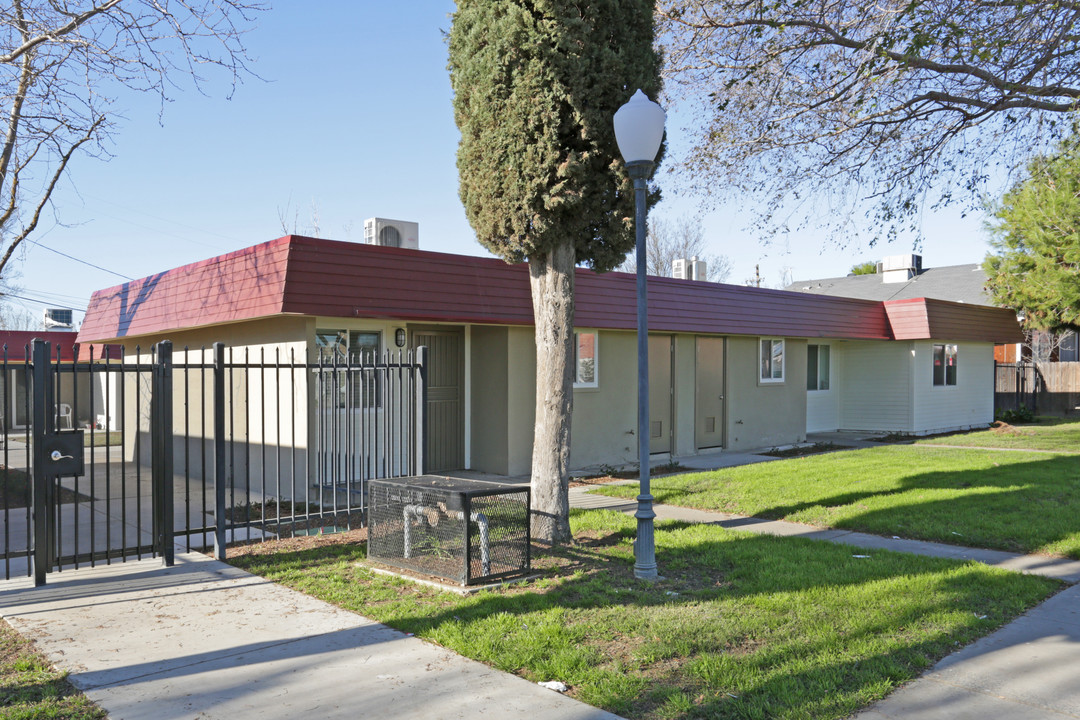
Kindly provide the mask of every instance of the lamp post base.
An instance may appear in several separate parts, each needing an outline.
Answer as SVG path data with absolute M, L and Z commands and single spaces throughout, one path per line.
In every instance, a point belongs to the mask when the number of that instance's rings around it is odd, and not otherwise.
M 655 554 L 654 522 L 655 514 L 652 508 L 653 496 L 642 494 L 637 497 L 638 510 L 635 514 L 637 521 L 637 535 L 634 541 L 634 549 L 635 561 L 634 572 L 635 578 L 648 581 L 658 581 L 664 579 L 658 572 Z

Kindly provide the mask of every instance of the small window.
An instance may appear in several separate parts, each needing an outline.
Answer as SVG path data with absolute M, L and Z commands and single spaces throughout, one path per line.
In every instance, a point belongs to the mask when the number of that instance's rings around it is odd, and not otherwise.
M 354 409 L 380 407 L 382 390 L 378 379 L 379 373 L 370 369 L 365 371 L 362 367 L 378 364 L 381 341 L 381 334 L 377 332 L 317 329 L 315 336 L 319 362 L 321 366 L 321 394 L 328 407 L 334 406 Z
M 784 381 L 784 357 L 785 341 L 781 339 L 761 339 L 759 348 L 760 372 L 759 378 L 761 382 L 779 383 Z
M 933 386 L 957 386 L 957 369 L 958 361 L 957 344 L 934 344 L 933 349 Z
M 807 371 L 807 391 L 825 391 L 830 389 L 830 346 L 810 344 L 808 348 Z
M 574 388 L 593 388 L 598 387 L 597 368 L 597 332 L 575 332 L 575 373 Z

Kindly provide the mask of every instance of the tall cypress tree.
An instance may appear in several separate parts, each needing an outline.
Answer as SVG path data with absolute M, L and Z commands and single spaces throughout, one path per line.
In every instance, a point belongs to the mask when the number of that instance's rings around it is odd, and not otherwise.
M 602 273 L 617 266 L 633 246 L 633 189 L 618 152 L 612 124 L 613 114 L 639 88 L 654 98 L 660 87 L 660 56 L 654 48 L 653 2 L 649 0 L 459 0 L 449 37 L 449 66 L 456 122 L 462 135 L 458 153 L 461 198 L 479 243 L 508 262 L 529 262 L 537 354 L 536 411 L 532 464 L 533 537 L 553 544 L 569 540 L 568 475 L 573 380 L 574 267 L 583 263 Z

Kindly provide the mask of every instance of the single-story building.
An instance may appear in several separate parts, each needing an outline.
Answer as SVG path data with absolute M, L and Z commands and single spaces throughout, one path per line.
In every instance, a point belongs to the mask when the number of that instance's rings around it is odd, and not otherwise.
M 258 357 L 305 357 L 331 344 L 362 351 L 394 349 L 399 337 L 406 347 L 428 346 L 431 353 L 430 391 L 429 470 L 473 469 L 508 475 L 527 473 L 531 462 L 535 393 L 535 352 L 528 268 L 499 260 L 293 236 L 288 236 L 93 293 L 78 341 L 122 344 L 129 354 L 163 339 L 195 349 L 220 341 Z M 1012 311 L 924 298 L 884 302 L 656 277 L 649 280 L 651 446 L 654 453 L 678 457 L 704 452 L 778 446 L 804 441 L 808 432 L 838 430 L 926 433 L 981 426 L 993 420 L 994 343 L 1018 342 L 1022 335 Z M 636 315 L 634 275 L 576 271 L 576 366 L 571 467 L 632 463 L 636 457 Z M 312 404 L 295 396 L 288 401 L 296 424 L 287 431 L 302 442 L 312 430 L 303 410 Z M 277 443 L 270 429 L 248 428 L 251 437 Z
M 987 276 L 980 263 L 926 268 L 921 255 L 909 253 L 884 257 L 878 264 L 874 273 L 839 277 L 794 281 L 785 289 L 793 291 L 882 301 L 903 299 L 930 298 L 979 305 L 994 306 L 995 302 L 986 290 Z M 1067 329 L 1059 332 L 1031 331 L 1027 342 L 1000 343 L 994 351 L 998 363 L 1014 363 L 1023 361 L 1056 362 L 1080 362 L 1080 346 L 1076 329 Z
M 0 432 L 9 433 L 24 430 L 29 426 L 31 415 L 31 375 L 32 343 L 36 338 L 50 343 L 52 360 L 62 365 L 71 365 L 76 359 L 77 334 L 73 331 L 59 330 L 17 331 L 5 330 L 0 332 Z M 110 413 L 110 409 L 105 407 L 104 384 L 91 382 L 89 376 L 77 377 L 73 372 L 63 372 L 58 375 L 56 388 L 57 420 L 61 428 L 87 427 Z M 89 348 L 84 347 L 81 359 L 87 360 Z M 95 348 L 96 357 L 100 356 L 101 348 Z M 110 415 L 109 420 L 115 425 L 115 419 Z

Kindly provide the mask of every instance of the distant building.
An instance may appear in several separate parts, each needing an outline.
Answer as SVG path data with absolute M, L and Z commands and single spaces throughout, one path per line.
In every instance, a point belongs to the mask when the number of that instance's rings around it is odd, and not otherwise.
M 931 268 L 922 268 L 922 257 L 916 253 L 885 257 L 879 264 L 877 272 L 872 274 L 797 281 L 790 284 L 786 290 L 822 295 L 882 301 L 918 298 L 930 298 L 977 305 L 994 306 L 994 301 L 985 291 L 987 277 L 980 264 L 969 264 Z M 1068 331 L 1058 334 L 1032 331 L 1027 347 L 1022 343 L 999 344 L 995 349 L 995 359 L 999 362 L 1017 362 L 1023 359 L 1035 359 L 1043 361 L 1080 361 L 1076 331 Z

